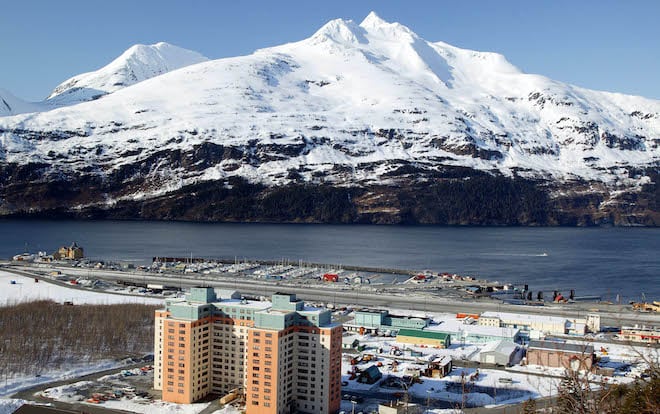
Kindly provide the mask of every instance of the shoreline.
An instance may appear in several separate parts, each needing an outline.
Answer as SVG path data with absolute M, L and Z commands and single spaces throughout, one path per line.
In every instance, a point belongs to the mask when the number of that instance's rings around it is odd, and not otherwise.
M 591 311 L 600 314 L 603 324 L 615 326 L 640 324 L 657 324 L 658 314 L 633 312 L 629 305 L 591 302 L 555 303 L 547 303 L 543 306 L 514 305 L 503 303 L 489 297 L 474 297 L 457 294 L 457 287 L 409 284 L 385 285 L 350 285 L 306 279 L 272 281 L 245 277 L 238 273 L 206 275 L 195 273 L 190 274 L 158 273 L 81 268 L 54 265 L 16 264 L 0 261 L 3 270 L 29 277 L 36 277 L 72 288 L 83 289 L 87 288 L 57 282 L 47 275 L 53 271 L 60 271 L 72 277 L 85 278 L 92 277 L 96 279 L 115 282 L 121 281 L 139 284 L 158 283 L 180 289 L 203 285 L 219 288 L 237 290 L 244 294 L 266 297 L 275 292 L 285 290 L 298 295 L 301 299 L 326 306 L 330 305 L 334 308 L 344 307 L 379 307 L 421 313 L 480 313 L 484 311 L 496 311 L 560 316 L 570 318 L 581 318 Z M 130 295 L 138 297 L 152 297 L 166 299 L 168 297 L 149 295 Z M 96 292 L 104 292 L 97 289 L 87 289 Z M 109 291 L 105 293 L 122 294 Z

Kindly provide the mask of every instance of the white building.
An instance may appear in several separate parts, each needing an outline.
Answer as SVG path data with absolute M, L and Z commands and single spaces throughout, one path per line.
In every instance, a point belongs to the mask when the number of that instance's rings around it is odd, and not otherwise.
M 518 329 L 522 331 L 528 332 L 531 338 L 539 338 L 546 335 L 563 335 L 568 333 L 569 322 L 566 318 L 544 315 L 524 314 L 488 311 L 483 313 L 478 320 L 478 324 L 483 326 L 500 327 L 506 327 Z
M 520 332 L 518 328 L 476 324 L 476 322 L 472 323 L 468 323 L 460 320 L 444 320 L 438 324 L 429 326 L 426 330 L 444 333 L 451 335 L 453 343 L 459 343 L 463 342 L 472 344 L 477 343 L 483 343 L 495 341 L 506 340 L 514 342 L 518 341 Z
M 501 340 L 503 341 L 493 342 L 482 349 L 479 355 L 479 359 L 480 363 L 496 364 L 503 366 L 509 366 L 514 365 L 517 361 L 517 356 L 519 348 L 518 345 L 510 341 Z

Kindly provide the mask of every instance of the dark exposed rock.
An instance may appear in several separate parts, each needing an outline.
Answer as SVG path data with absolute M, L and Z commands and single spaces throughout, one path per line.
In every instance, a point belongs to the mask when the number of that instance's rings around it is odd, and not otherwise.
M 616 148 L 624 150 L 643 150 L 644 146 L 643 137 L 637 136 L 628 136 L 620 137 L 606 131 L 601 134 L 601 139 L 608 147 L 612 148 Z
M 448 137 L 438 137 L 432 138 L 430 142 L 431 146 L 438 148 L 457 155 L 467 155 L 475 158 L 479 158 L 487 160 L 496 160 L 501 159 L 504 157 L 501 151 L 482 148 L 477 145 L 472 137 L 468 136 L 462 143 L 458 144 L 448 142 Z

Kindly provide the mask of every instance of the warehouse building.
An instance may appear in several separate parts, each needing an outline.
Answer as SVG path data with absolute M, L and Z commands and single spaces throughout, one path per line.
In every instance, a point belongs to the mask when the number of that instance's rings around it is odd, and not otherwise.
M 416 329 L 400 329 L 396 337 L 396 343 L 407 344 L 415 346 L 425 347 L 448 348 L 451 344 L 451 338 L 449 334 L 432 331 Z
M 482 326 L 503 327 L 512 328 L 521 330 L 524 336 L 528 336 L 533 339 L 538 339 L 546 335 L 563 335 L 568 333 L 569 321 L 565 318 L 545 315 L 523 314 L 500 312 L 488 312 L 482 313 L 477 323 Z
M 650 326 L 642 326 L 636 325 L 631 327 L 629 326 L 623 326 L 618 336 L 618 339 L 623 340 L 635 342 L 639 342 L 653 344 L 660 344 L 660 331 L 658 328 Z
M 591 370 L 594 359 L 594 350 L 593 345 L 568 343 L 559 341 L 538 341 L 534 340 L 529 343 L 526 357 L 528 365 L 537 365 L 546 367 L 570 369 L 576 371 Z
M 445 333 L 453 338 L 455 343 L 459 342 L 463 343 L 476 344 L 505 340 L 517 343 L 520 339 L 520 329 L 509 327 L 500 327 L 481 325 L 474 323 L 465 323 L 472 320 L 465 321 L 455 320 L 445 320 L 438 324 L 429 326 L 426 330 L 431 330 L 435 332 Z
M 516 364 L 519 347 L 516 343 L 510 341 L 502 340 L 487 345 L 487 346 L 482 349 L 479 355 L 479 359 L 480 363 L 489 364 L 493 364 L 503 366 L 511 366 Z
M 355 311 L 354 322 L 351 324 L 345 324 L 345 327 L 355 330 L 359 330 L 362 328 L 367 332 L 390 330 L 405 329 L 423 329 L 430 324 L 431 319 L 426 317 L 395 315 L 390 314 L 388 310 L 370 309 L 361 309 Z

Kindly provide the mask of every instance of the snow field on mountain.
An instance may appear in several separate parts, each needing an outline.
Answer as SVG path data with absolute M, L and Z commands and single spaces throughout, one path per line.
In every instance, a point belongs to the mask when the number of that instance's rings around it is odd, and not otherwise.
M 519 71 L 500 54 L 460 49 L 441 42 L 430 43 L 398 23 L 387 23 L 372 12 L 361 24 L 339 19 L 327 23 L 308 39 L 257 51 L 251 55 L 204 62 L 202 56 L 189 51 L 163 52 L 174 46 L 135 47 L 101 70 L 75 77 L 62 85 L 62 98 L 80 85 L 109 94 L 100 99 L 43 112 L 0 118 L 0 162 L 45 162 L 65 171 L 93 170 L 102 175 L 124 164 L 135 164 L 158 151 L 188 151 L 204 142 L 244 149 L 256 142 L 260 145 L 286 146 L 305 145 L 301 153 L 283 157 L 273 148 L 274 158 L 253 164 L 226 159 L 202 171 L 176 170 L 165 164 L 153 167 L 159 184 L 126 197 L 144 199 L 191 183 L 237 176 L 269 185 L 288 184 L 287 170 L 303 167 L 305 180 L 311 181 L 315 172 L 323 173 L 325 181 L 340 185 L 387 182 L 383 175 L 395 167 L 386 164 L 399 159 L 432 169 L 447 165 L 540 178 L 599 181 L 614 187 L 635 187 L 644 183 L 644 177 L 626 177 L 629 168 L 652 167 L 660 162 L 660 102 L 651 99 L 588 90 Z M 54 139 L 31 139 L 21 130 L 65 135 Z M 335 165 L 348 166 L 352 171 L 344 177 L 331 172 Z M 501 155 L 474 156 L 469 148 Z M 618 148 L 624 144 L 605 142 L 611 135 L 631 148 Z M 364 165 L 382 164 L 372 171 Z

